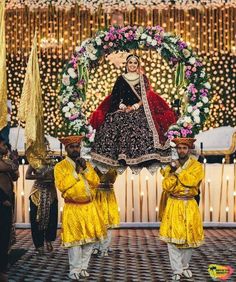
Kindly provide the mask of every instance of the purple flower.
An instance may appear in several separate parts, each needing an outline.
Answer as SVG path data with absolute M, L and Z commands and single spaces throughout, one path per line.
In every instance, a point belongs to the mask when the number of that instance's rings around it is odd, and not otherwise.
M 186 70 L 185 74 L 187 78 L 191 78 L 190 77 L 192 73 L 190 70 Z
M 197 60 L 195 63 L 196 66 L 202 66 L 203 65 L 201 61 Z
M 182 41 L 178 41 L 177 43 L 179 47 L 180 50 L 182 50 L 186 48 L 187 46 L 187 44 L 186 43 Z
M 172 64 L 173 66 L 177 64 L 178 62 L 178 58 L 174 57 L 171 57 L 169 62 L 171 66 Z

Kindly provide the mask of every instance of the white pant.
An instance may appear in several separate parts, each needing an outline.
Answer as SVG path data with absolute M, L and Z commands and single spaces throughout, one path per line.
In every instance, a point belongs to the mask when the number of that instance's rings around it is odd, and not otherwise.
M 171 267 L 175 275 L 176 274 L 180 274 L 184 271 L 183 270 L 188 268 L 189 267 L 189 263 L 192 255 L 193 249 L 191 248 L 177 248 L 175 244 L 172 244 L 168 243 L 168 248 L 170 261 Z
M 94 243 L 90 243 L 88 244 L 87 244 L 79 246 L 75 246 L 68 249 L 68 253 L 70 270 L 69 277 L 73 279 L 74 278 L 73 274 L 77 274 L 79 275 L 82 269 L 86 270 L 88 267 L 89 262 L 92 252 Z
M 106 239 L 100 241 L 94 244 L 94 248 L 98 249 L 102 252 L 108 251 L 108 249 L 111 243 L 112 237 L 112 229 L 107 229 L 107 235 Z

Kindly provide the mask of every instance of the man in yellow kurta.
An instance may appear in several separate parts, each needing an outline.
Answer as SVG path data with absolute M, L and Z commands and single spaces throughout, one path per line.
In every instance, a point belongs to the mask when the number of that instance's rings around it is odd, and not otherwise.
M 94 245 L 94 250 L 93 254 L 100 254 L 103 256 L 108 256 L 109 247 L 111 243 L 112 237 L 112 228 L 118 227 L 120 223 L 120 217 L 118 209 L 118 206 L 115 194 L 114 188 L 114 184 L 116 180 L 117 176 L 117 170 L 114 168 L 110 168 L 106 173 L 102 173 L 97 166 L 95 169 L 100 179 L 100 183 L 96 190 L 96 194 L 95 199 L 98 206 L 100 210 L 103 215 L 104 220 L 107 227 L 107 238 L 99 242 Z
M 177 138 L 173 140 L 176 144 L 177 152 L 179 157 L 178 161 L 174 161 L 164 169 L 161 171 L 164 178 L 162 183 L 163 191 L 162 199 L 167 197 L 167 202 L 163 214 L 160 229 L 160 239 L 167 242 L 171 266 L 174 274 L 172 280 L 176 281 L 181 279 L 181 275 L 187 278 L 192 278 L 192 273 L 189 269 L 189 264 L 191 257 L 193 248 L 200 246 L 203 242 L 204 238 L 203 227 L 199 210 L 196 200 L 194 198 L 198 193 L 198 187 L 200 182 L 203 178 L 203 169 L 201 164 L 194 157 L 190 156 L 189 151 L 192 146 L 195 139 L 191 138 Z
M 60 190 L 65 201 L 62 220 L 62 241 L 64 246 L 68 248 L 68 252 L 70 269 L 69 277 L 75 280 L 79 280 L 81 276 L 85 277 L 89 276 L 87 269 L 93 248 L 93 243 L 106 237 L 106 227 L 103 218 L 100 214 L 94 201 L 95 188 L 99 185 L 99 178 L 91 164 L 80 157 L 80 144 L 82 137 L 80 136 L 70 136 L 60 139 L 60 140 L 65 146 L 67 157 L 56 165 L 54 171 L 56 187 Z

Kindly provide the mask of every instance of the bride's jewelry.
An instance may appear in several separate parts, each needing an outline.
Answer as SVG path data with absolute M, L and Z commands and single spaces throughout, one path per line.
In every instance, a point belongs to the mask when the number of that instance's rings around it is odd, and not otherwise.
M 136 104 L 135 104 L 132 106 L 134 110 L 138 110 L 140 106 L 137 102 Z
M 125 74 L 125 78 L 129 81 L 135 81 L 139 79 L 140 78 L 139 75 L 135 78 L 130 78 L 126 75 L 128 74 Z
M 120 102 L 119 109 L 124 110 L 127 108 L 125 104 L 121 103 Z

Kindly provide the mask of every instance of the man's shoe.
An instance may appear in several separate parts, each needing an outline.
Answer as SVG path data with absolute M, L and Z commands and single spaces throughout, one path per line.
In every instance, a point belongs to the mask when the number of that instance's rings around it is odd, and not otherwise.
M 70 274 L 69 277 L 72 281 L 79 281 L 80 279 L 80 275 L 77 273 L 72 273 L 74 274 Z
M 108 257 L 109 256 L 108 251 L 104 251 L 102 255 L 104 257 Z
M 186 278 L 192 278 L 193 275 L 192 274 L 191 270 L 187 269 L 185 269 L 182 273 L 182 275 Z
M 44 255 L 44 247 L 40 247 L 36 248 L 37 255 L 41 256 Z
M 52 252 L 53 251 L 53 247 L 51 242 L 50 241 L 46 241 L 46 247 L 48 252 Z
M 83 269 L 80 274 L 82 277 L 88 277 L 91 275 L 84 269 Z
M 181 275 L 179 274 L 174 274 L 176 275 L 172 276 L 172 281 L 180 281 L 181 279 Z
M 95 248 L 94 250 L 93 248 L 92 255 L 98 255 L 99 253 L 99 249 Z

